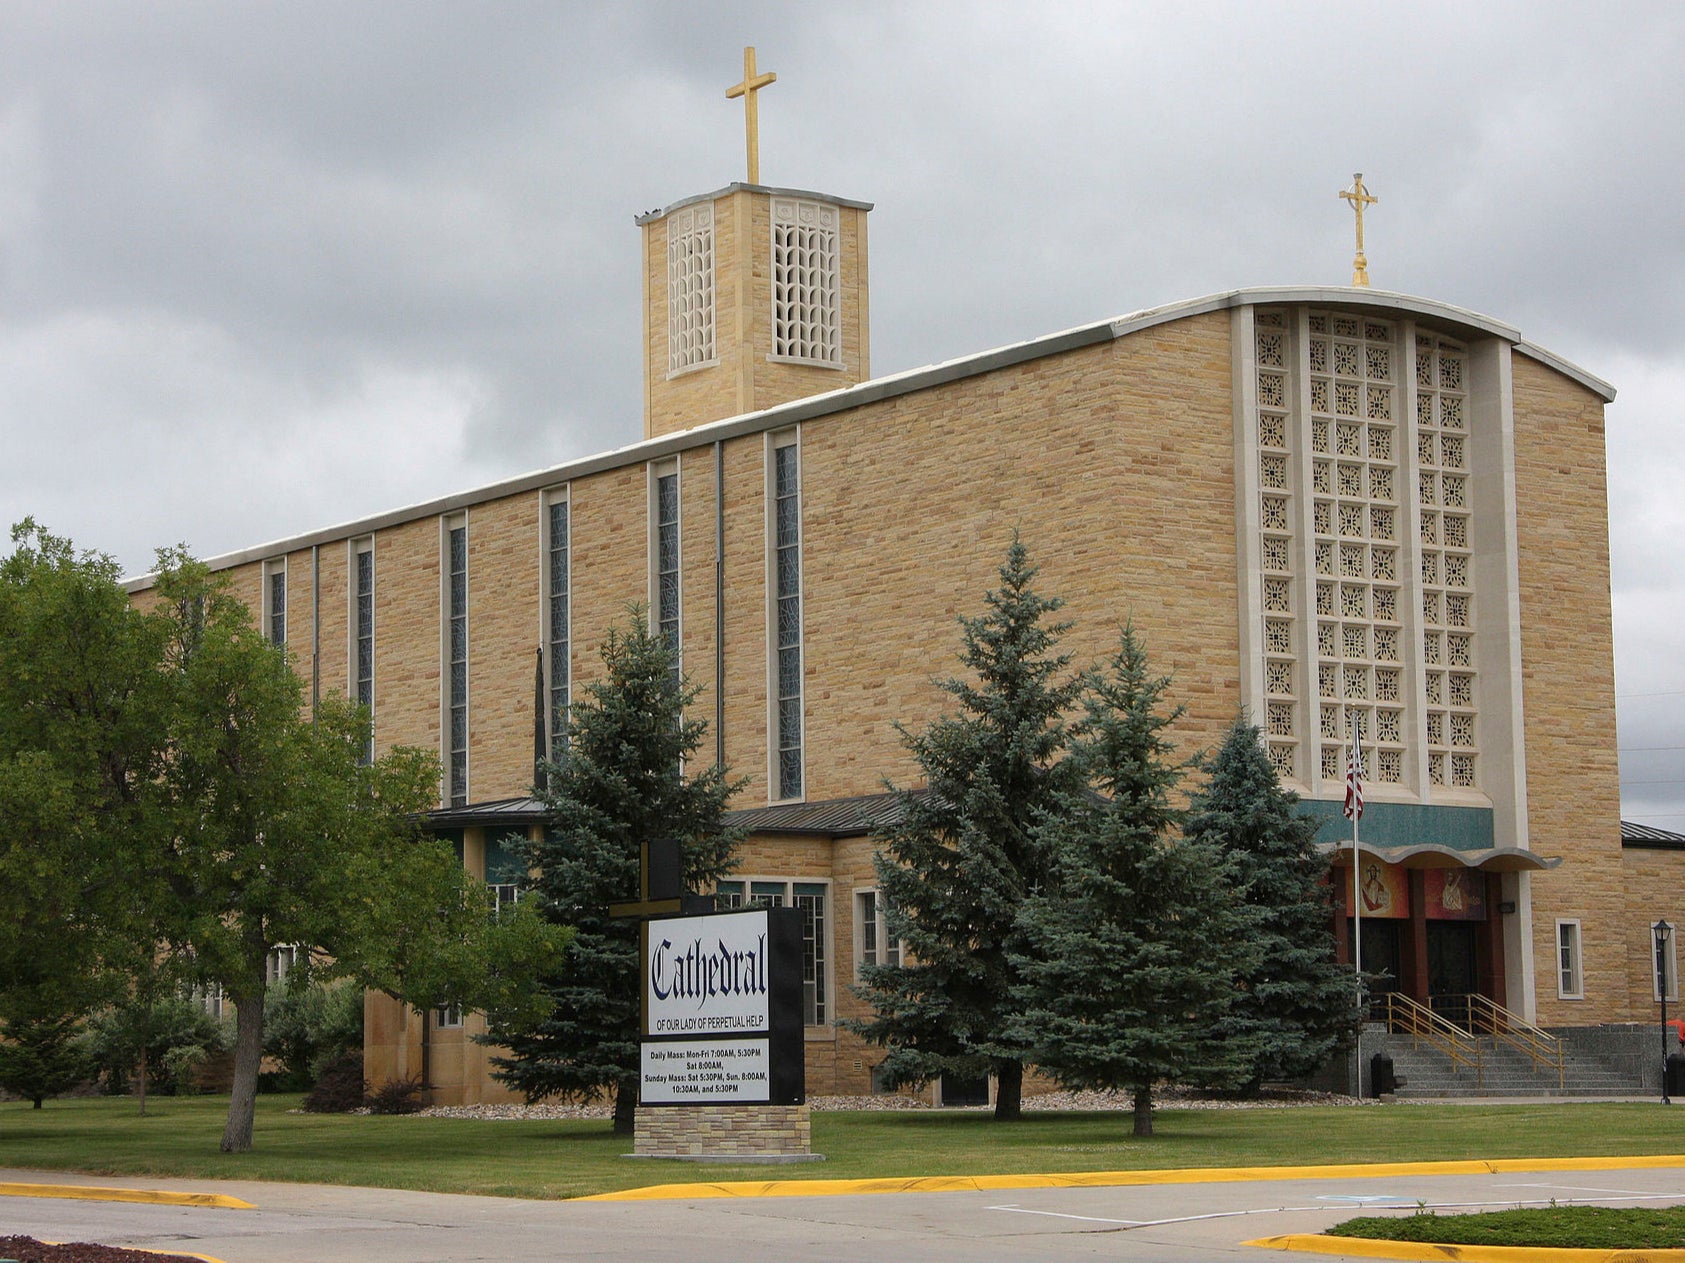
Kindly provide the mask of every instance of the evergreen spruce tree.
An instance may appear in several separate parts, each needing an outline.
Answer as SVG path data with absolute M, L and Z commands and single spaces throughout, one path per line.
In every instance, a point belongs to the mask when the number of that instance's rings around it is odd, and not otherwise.
M 7 994 L 5 1010 L 0 1016 L 0 1087 L 32 1102 L 34 1109 L 41 1109 L 44 1098 L 59 1096 L 89 1078 L 93 1071 L 91 1060 L 81 1045 L 82 1014 L 54 997 L 14 990 Z
M 1071 775 L 1061 759 L 1065 744 L 1064 718 L 1077 686 L 1065 674 L 1070 659 L 1054 650 L 1067 625 L 1046 621 L 1063 603 L 1033 591 L 1034 567 L 1023 544 L 1014 537 L 982 616 L 961 619 L 968 679 L 950 678 L 939 686 L 957 700 L 961 714 L 936 721 L 920 734 L 901 733 L 924 774 L 925 790 L 897 790 L 901 818 L 882 832 L 875 862 L 890 931 L 898 933 L 910 963 L 865 968 L 860 993 L 875 1008 L 872 1019 L 850 1025 L 867 1038 L 891 1049 L 883 1065 L 892 1082 L 918 1082 L 943 1074 L 972 1077 L 993 1073 L 997 1080 L 996 1119 L 1019 1117 L 1023 1069 L 1030 1044 L 1019 1026 L 1010 1023 L 1023 951 L 1016 915 L 1020 906 L 1047 878 L 1046 856 L 1036 830 L 1044 815 L 1056 809 Z
M 640 843 L 674 837 L 680 841 L 688 890 L 710 885 L 729 870 L 739 834 L 724 828 L 723 817 L 728 796 L 738 787 L 717 764 L 689 777 L 683 770 L 701 746 L 708 725 L 684 715 L 700 691 L 675 677 L 673 654 L 640 609 L 633 611 L 628 629 L 611 631 L 602 650 L 605 678 L 587 685 L 568 715 L 566 749 L 547 767 L 547 786 L 541 793 L 550 815 L 545 838 L 528 850 L 540 911 L 551 921 L 574 928 L 574 934 L 559 972 L 538 982 L 555 1005 L 541 1021 L 520 1024 L 492 1022 L 485 1042 L 509 1048 L 511 1056 L 494 1058 L 495 1076 L 535 1101 L 551 1097 L 586 1100 L 610 1089 L 615 1097 L 614 1131 L 631 1133 L 639 1083 L 640 981 L 638 922 L 609 916 L 609 906 L 638 896 Z
M 1328 860 L 1315 851 L 1316 820 L 1296 814 L 1297 795 L 1282 789 L 1254 725 L 1237 718 L 1210 767 L 1209 783 L 1195 802 L 1186 826 L 1187 836 L 1227 852 L 1242 878 L 1242 896 L 1248 906 L 1248 936 L 1255 949 L 1237 978 L 1240 989 L 1227 1026 L 1231 1039 L 1250 1053 L 1249 1089 L 1255 1091 L 1262 1081 L 1299 1078 L 1315 1071 L 1349 1044 L 1358 1026 L 1360 994 L 1352 972 L 1335 964 Z
M 1172 804 L 1189 762 L 1178 762 L 1165 731 L 1183 712 L 1163 706 L 1168 677 L 1152 677 L 1140 638 L 1127 626 L 1107 675 L 1093 677 L 1083 699 L 1085 716 L 1073 729 L 1071 759 L 1088 784 L 1065 788 L 1060 810 L 1047 816 L 1040 833 L 1052 860 L 1053 880 L 1023 903 L 1019 919 L 1026 949 L 1013 960 L 1021 976 L 1015 1029 L 1034 1049 L 1035 1063 L 1068 1087 L 1132 1092 L 1135 1136 L 1152 1135 L 1152 1087 L 1159 1081 L 1209 1080 L 1238 1073 L 1239 1063 L 1221 1028 L 1233 990 L 1232 965 L 1244 950 L 1239 909 L 1230 894 L 1231 875 L 1219 850 L 1175 836 L 1181 813 Z

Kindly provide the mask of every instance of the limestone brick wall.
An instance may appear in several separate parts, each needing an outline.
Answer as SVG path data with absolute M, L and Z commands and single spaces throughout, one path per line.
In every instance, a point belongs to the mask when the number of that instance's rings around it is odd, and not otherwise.
M 1541 363 L 1517 352 L 1513 357 L 1518 553 L 1530 844 L 1539 854 L 1562 858 L 1561 868 L 1531 878 L 1538 1020 L 1545 1026 L 1630 1020 L 1627 910 L 1620 842 L 1603 414 L 1600 398 Z M 1584 1000 L 1559 1000 L 1555 972 L 1556 920 L 1579 919 L 1583 946 Z
M 710 1105 L 654 1108 L 641 1106 L 635 1116 L 634 1153 L 646 1157 L 787 1157 L 811 1154 L 811 1116 L 809 1106 Z
M 1659 920 L 1665 920 L 1675 927 L 1671 946 L 1676 986 L 1681 975 L 1680 965 L 1685 956 L 1685 855 L 1685 851 L 1626 848 L 1621 853 L 1622 882 L 1626 895 L 1624 923 L 1627 988 L 1632 1004 L 1631 1021 L 1660 1020 L 1652 983 L 1653 936 L 1651 927 Z M 1674 998 L 1669 1000 L 1670 1017 L 1685 1014 L 1685 1008 L 1676 1014 Z
M 351 588 L 351 561 L 349 543 L 337 541 L 319 548 L 319 591 L 316 595 L 321 610 L 319 681 L 323 695 L 334 694 L 354 700 L 351 663 L 354 659 L 354 647 L 350 643 L 351 613 L 355 598 Z
M 570 483 L 571 522 L 572 654 L 575 693 L 587 681 L 601 678 L 602 668 L 599 651 L 608 630 L 625 624 L 630 603 L 649 604 L 649 483 L 646 465 L 636 464 Z
M 438 517 L 430 516 L 382 530 L 375 536 L 375 727 L 377 755 L 398 744 L 440 752 L 441 608 L 441 529 Z
M 542 517 L 540 495 L 529 493 L 474 506 L 468 513 L 469 652 L 469 802 L 530 793 L 534 758 L 536 649 L 540 638 Z
M 728 761 L 735 775 L 749 780 L 734 802 L 735 806 L 763 805 L 775 791 L 769 779 L 768 642 L 768 500 L 767 439 L 760 434 L 732 441 L 725 446 L 725 562 L 726 618 L 724 627 L 726 699 L 725 730 Z
M 1076 624 L 1061 646 L 1085 666 L 1114 653 L 1120 624 L 1133 618 L 1156 667 L 1174 675 L 1173 698 L 1190 708 L 1178 736 L 1189 748 L 1214 745 L 1239 705 L 1239 677 L 1233 440 L 1227 315 L 1217 312 L 1161 326 L 1124 339 L 885 402 L 803 427 L 806 670 L 810 800 L 877 792 L 885 775 L 904 784 L 915 771 L 892 724 L 920 727 L 944 711 L 948 700 L 931 681 L 958 672 L 959 615 L 977 613 L 1016 529 L 1040 567 L 1039 590 L 1068 600 L 1063 616 Z

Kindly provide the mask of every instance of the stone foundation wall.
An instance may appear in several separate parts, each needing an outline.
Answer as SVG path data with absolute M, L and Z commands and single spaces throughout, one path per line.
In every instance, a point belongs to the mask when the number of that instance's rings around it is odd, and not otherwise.
M 1632 1076 L 1633 1093 L 1660 1094 L 1662 1078 L 1663 1035 L 1658 1016 L 1654 1023 L 1606 1024 L 1597 1026 L 1549 1028 L 1549 1033 L 1564 1041 L 1571 1055 L 1596 1061 Z M 1666 1046 L 1669 1053 L 1679 1052 L 1679 1045 L 1670 1036 Z
M 805 1104 L 792 1106 L 726 1105 L 667 1107 L 640 1107 L 635 1114 L 634 1154 L 644 1157 L 710 1158 L 717 1157 L 778 1158 L 811 1155 L 811 1108 Z

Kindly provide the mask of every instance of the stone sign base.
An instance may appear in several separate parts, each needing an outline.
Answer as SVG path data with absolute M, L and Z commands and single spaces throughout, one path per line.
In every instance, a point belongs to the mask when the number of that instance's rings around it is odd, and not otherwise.
M 763 1163 L 822 1161 L 824 1156 L 811 1153 L 811 1118 L 809 1105 L 708 1105 L 665 1107 L 639 1107 L 635 1116 L 633 1156 L 710 1162 Z

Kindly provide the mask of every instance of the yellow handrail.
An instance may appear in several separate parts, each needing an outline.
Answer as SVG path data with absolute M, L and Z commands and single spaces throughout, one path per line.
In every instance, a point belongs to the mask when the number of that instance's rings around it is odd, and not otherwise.
M 1484 996 L 1470 995 L 1465 997 L 1472 1026 L 1478 1031 L 1491 1035 L 1495 1040 L 1510 1044 L 1532 1060 L 1535 1071 L 1553 1066 L 1557 1073 L 1559 1091 L 1565 1087 L 1565 1055 L 1563 1042 Z
M 1424 1042 L 1447 1056 L 1455 1067 L 1472 1066 L 1475 1072 L 1477 1086 L 1483 1086 L 1483 1052 L 1478 1041 L 1470 1034 L 1440 1016 L 1424 1005 L 1399 992 L 1390 992 L 1376 998 L 1384 1003 L 1388 1030 L 1395 1033 L 1409 1035 L 1418 1046 Z

